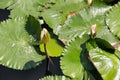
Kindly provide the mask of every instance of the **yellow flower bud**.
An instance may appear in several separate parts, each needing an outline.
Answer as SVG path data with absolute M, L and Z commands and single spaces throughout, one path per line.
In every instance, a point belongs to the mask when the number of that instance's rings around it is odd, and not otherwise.
M 41 41 L 43 44 L 47 44 L 50 38 L 49 32 L 48 32 L 46 28 L 42 28 L 44 29 L 41 31 Z
M 91 5 L 92 4 L 92 0 L 87 0 L 88 5 Z

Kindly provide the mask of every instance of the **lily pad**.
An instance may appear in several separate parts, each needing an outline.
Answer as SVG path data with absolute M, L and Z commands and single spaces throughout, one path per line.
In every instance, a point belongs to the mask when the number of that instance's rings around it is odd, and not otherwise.
M 81 63 L 80 57 L 80 53 L 82 50 L 80 47 L 80 45 L 84 43 L 86 41 L 88 41 L 86 40 L 90 38 L 86 35 L 87 36 L 85 36 L 81 38 L 77 37 L 77 38 L 74 39 L 76 40 L 72 40 L 69 45 L 65 48 L 63 53 L 63 57 L 61 57 L 61 62 L 60 60 L 61 68 L 64 74 L 74 79 L 76 79 L 83 80 L 84 74 L 84 68 L 82 64 Z
M 0 8 L 4 9 L 5 8 L 6 8 L 12 4 L 13 4 L 15 0 L 0 0 Z
M 86 6 L 86 3 L 82 0 L 70 0 L 72 1 L 67 0 L 65 1 L 61 1 L 55 2 L 57 3 L 50 8 L 51 9 L 45 10 L 42 14 L 42 16 L 46 23 L 52 28 L 54 33 L 57 34 L 58 34 L 59 29 L 61 25 L 63 25 L 65 21 L 67 16 L 72 12 L 76 12 Z
M 2 9 L 6 8 L 10 10 L 11 10 L 10 18 L 11 16 L 11 18 L 15 18 L 19 16 L 19 17 L 23 17 L 31 15 L 35 17 L 37 17 L 41 14 L 40 13 L 39 11 L 43 8 L 40 6 L 40 1 L 38 0 L 1 0 L 0 3 L 0 8 L 4 8 Z
M 94 44 L 96 44 L 95 46 L 90 42 L 89 37 L 87 38 L 85 38 L 85 34 L 82 38 L 76 38 L 75 40 L 71 41 L 71 42 L 66 48 L 65 50 L 64 48 L 63 57 L 61 58 L 60 65 L 61 63 L 61 68 L 64 74 L 74 79 L 78 79 L 81 80 L 85 77 L 84 73 L 87 72 L 88 78 L 90 77 L 90 79 L 93 78 L 92 80 L 95 79 L 102 80 L 103 77 L 103 80 L 107 80 L 110 79 L 114 80 L 118 80 L 120 79 L 119 75 L 120 67 L 119 59 L 115 54 L 118 54 L 118 52 L 116 53 L 115 51 L 113 52 L 108 52 L 98 47 L 99 45 L 98 46 L 95 42 Z M 83 48 L 83 42 L 86 46 L 87 44 L 87 48 L 85 45 Z M 97 40 L 93 40 L 94 42 Z M 108 47 L 108 46 L 110 45 L 105 46 Z M 111 49 L 111 46 L 110 47 Z
M 111 32 L 115 35 L 120 38 L 120 26 L 119 28 L 120 24 L 120 13 L 119 15 L 120 9 L 120 3 L 118 4 L 117 4 L 111 8 L 111 11 L 110 9 L 106 15 L 106 23 L 108 26 Z M 114 16 L 114 14 L 115 14 L 115 15 Z
M 70 79 L 64 76 L 49 76 L 45 77 L 41 79 L 38 80 L 70 80 Z
M 108 79 L 115 80 L 119 80 L 120 78 L 119 76 L 120 74 L 119 75 L 120 64 L 119 60 L 115 55 L 105 51 L 98 48 L 94 49 L 93 49 L 89 51 L 89 53 L 93 61 L 93 62 L 97 68 L 98 70 L 101 74 L 103 78 L 103 80 L 110 80 Z
M 75 15 L 72 16 L 65 21 L 65 23 L 60 29 L 58 33 L 60 39 L 66 39 L 64 40 L 68 41 L 77 36 L 81 36 L 87 33 L 88 34 L 90 34 L 90 28 L 91 26 L 96 24 L 97 30 L 97 35 L 101 36 L 101 29 L 103 30 L 105 26 L 102 25 L 106 24 L 104 22 L 104 13 L 110 9 L 111 8 L 102 2 L 100 1 L 93 1 L 93 2 L 92 6 L 88 7 L 85 8 L 80 11 Z
M 119 75 L 120 75 L 119 73 L 120 69 L 120 64 L 118 63 L 120 63 L 118 55 L 116 58 L 116 54 L 120 53 L 119 52 L 114 50 L 110 51 L 111 50 L 107 51 L 106 49 L 101 48 L 102 46 L 103 45 L 105 44 L 107 44 L 107 46 L 105 46 L 106 48 L 113 49 L 110 44 L 109 46 L 108 43 L 106 43 L 106 41 L 100 39 L 96 39 L 92 41 L 96 42 L 98 44 L 98 42 L 100 42 L 99 44 L 99 45 L 98 45 L 95 47 L 92 46 L 94 45 L 89 42 L 87 44 L 87 50 L 89 51 L 89 55 L 93 64 L 94 64 L 97 69 L 101 75 L 103 79 L 104 80 L 109 80 L 107 79 L 115 80 L 119 80 L 120 79 Z M 102 43 L 101 42 L 102 41 L 104 41 Z M 101 43 L 102 44 L 102 45 L 101 45 L 100 44 Z
M 25 27 L 30 27 L 30 25 L 28 26 L 26 26 L 27 19 L 23 18 L 24 17 L 20 17 L 12 20 L 10 19 L 1 23 L 0 26 L 0 38 L 1 36 L 0 43 L 0 64 L 1 64 L 10 68 L 23 70 L 24 69 L 28 69 L 33 68 L 40 64 L 41 62 L 45 57 L 45 56 L 40 55 L 39 47 L 33 45 L 33 43 L 37 40 L 31 35 L 33 34 L 29 35 L 31 34 L 27 32 L 27 28 Z M 28 22 L 27 24 L 32 24 Z M 39 26 L 40 28 L 40 25 Z

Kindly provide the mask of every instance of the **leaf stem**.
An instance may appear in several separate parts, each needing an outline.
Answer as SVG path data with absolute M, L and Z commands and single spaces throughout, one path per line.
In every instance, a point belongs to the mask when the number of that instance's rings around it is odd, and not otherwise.
M 46 56 L 46 63 L 47 61 L 46 66 L 46 71 L 45 75 L 51 75 L 52 74 L 49 69 L 49 63 L 52 62 L 51 58 L 49 56 L 47 51 L 46 44 L 44 44 L 44 48 Z

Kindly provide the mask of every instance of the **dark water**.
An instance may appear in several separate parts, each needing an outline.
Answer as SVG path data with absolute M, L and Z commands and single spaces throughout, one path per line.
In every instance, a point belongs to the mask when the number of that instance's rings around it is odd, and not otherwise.
M 21 70 L 16 70 L 5 67 L 1 65 L 0 66 L 0 80 L 37 80 L 45 76 L 46 66 L 46 60 L 45 60 L 41 63 L 43 64 L 41 64 L 35 68 L 28 70 L 21 71 L 23 70 L 19 71 Z M 60 65 L 59 60 L 61 59 L 57 58 L 52 58 L 53 64 L 50 64 L 49 68 L 51 73 L 53 74 L 51 75 L 63 75 L 62 71 L 61 71 L 60 67 L 59 63 Z
M 10 11 L 6 9 L 2 10 L 4 9 L 0 9 L 0 22 L 5 20 L 9 18 L 10 12 Z
M 44 76 L 45 72 L 45 67 L 44 69 L 45 65 L 45 61 L 44 60 L 43 64 L 42 64 L 39 66 L 33 69 L 22 71 L 10 69 L 3 66 L 0 66 L 0 80 L 37 80 L 42 77 Z

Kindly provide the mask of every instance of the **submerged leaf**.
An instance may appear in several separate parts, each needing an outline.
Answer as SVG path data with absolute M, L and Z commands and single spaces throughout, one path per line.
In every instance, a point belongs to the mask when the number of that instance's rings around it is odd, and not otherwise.
M 21 69 L 19 70 L 25 69 L 29 69 L 35 67 L 41 63 L 41 61 L 46 57 L 41 55 L 40 54 L 39 47 L 33 45 L 34 41 L 35 43 L 35 38 L 31 35 L 33 34 L 28 33 L 28 27 L 30 27 L 30 25 L 29 26 L 27 25 L 26 24 L 27 19 L 20 17 L 21 18 L 17 18 L 12 20 L 8 20 L 4 22 L 3 21 L 0 25 L 0 64 L 1 64 L 10 68 L 17 69 Z M 32 24 L 28 22 L 27 24 L 28 24 Z

